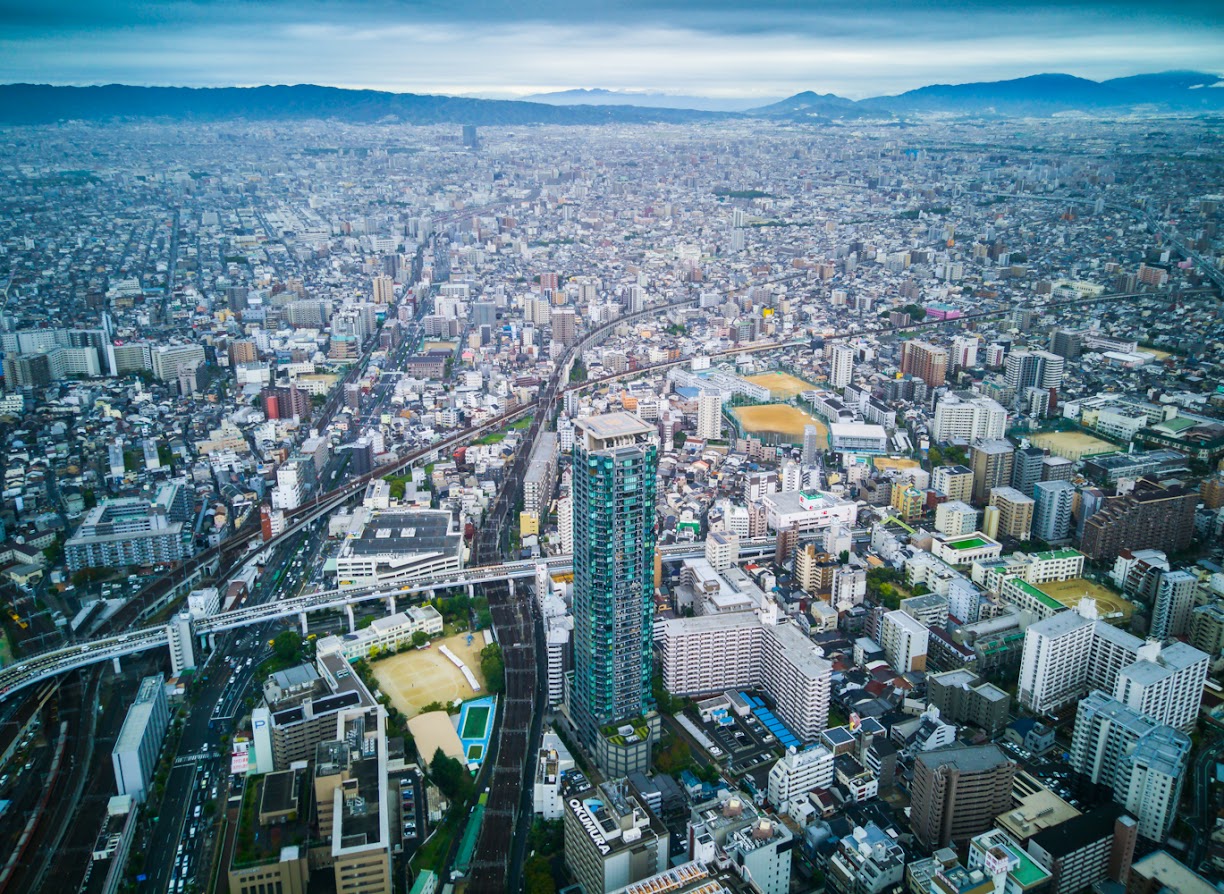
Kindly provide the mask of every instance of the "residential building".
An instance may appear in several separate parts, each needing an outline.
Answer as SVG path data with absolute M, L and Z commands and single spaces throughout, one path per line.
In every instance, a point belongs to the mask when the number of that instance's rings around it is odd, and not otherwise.
M 911 791 L 911 827 L 924 848 L 944 847 L 954 842 L 960 843 L 992 827 L 995 816 L 1010 809 L 1012 784 L 1016 766 L 994 745 L 978 746 L 954 746 L 921 753 L 915 758 Z
M 1075 894 L 1107 879 L 1124 885 L 1129 873 L 1137 837 L 1137 822 L 1118 805 L 1108 804 L 1043 830 L 1032 836 L 1027 843 L 1027 853 L 1051 874 L 1050 894 Z
M 574 589 L 574 671 L 570 708 L 580 737 L 593 751 L 603 727 L 644 715 L 648 709 L 652 670 L 654 514 L 657 449 L 651 437 L 655 429 L 629 413 L 615 413 L 576 419 L 573 483 Z M 645 743 L 645 763 L 649 763 L 649 743 Z
M 688 854 L 690 859 L 703 863 L 726 861 L 733 866 L 763 894 L 787 894 L 790 885 L 791 855 L 795 842 L 790 829 L 777 819 L 758 811 L 749 798 L 738 792 L 723 792 L 715 799 L 692 805 L 688 827 Z
M 1133 863 L 1126 884 L 1126 894 L 1218 894 L 1218 889 L 1213 883 L 1184 865 L 1163 850 L 1158 850 Z
M 1032 532 L 1033 536 L 1048 543 L 1057 543 L 1065 540 L 1070 536 L 1073 509 L 1076 491 L 1074 485 L 1065 480 L 1042 480 L 1034 484 L 1035 505 Z
M 185 485 L 173 483 L 161 486 L 152 501 L 138 497 L 108 500 L 88 511 L 75 533 L 65 542 L 64 553 L 68 569 L 73 572 L 88 568 L 117 568 L 129 565 L 147 565 L 176 562 L 193 554 L 190 531 L 185 524 L 191 516 L 191 493 Z
M 961 465 L 935 467 L 932 473 L 931 486 L 936 492 L 945 496 L 951 501 L 970 502 L 973 497 L 973 488 L 974 474 L 971 468 Z
M 991 490 L 989 496 L 989 505 L 997 508 L 999 513 L 998 528 L 999 535 L 1021 541 L 1026 541 L 1030 538 L 1035 504 L 1034 500 L 1013 487 L 998 487 Z
M 963 397 L 948 392 L 937 402 L 930 433 L 932 441 L 939 443 L 960 440 L 971 442 L 979 440 L 996 440 L 1004 437 L 1007 423 L 1007 412 L 1003 406 L 993 399 L 982 397 Z
M 941 503 L 936 507 L 935 524 L 936 530 L 950 537 L 955 537 L 970 534 L 978 529 L 979 511 L 965 502 L 958 500 Z
M 990 683 L 980 681 L 977 675 L 967 669 L 958 669 L 929 674 L 927 678 L 927 704 L 937 706 L 943 719 L 956 723 L 970 723 L 987 732 L 992 738 L 1001 734 L 1009 720 L 1010 698 L 1005 691 Z
M 881 628 L 881 644 L 891 665 L 900 672 L 925 671 L 926 667 L 928 628 L 902 610 L 893 610 L 883 616 Z
M 925 341 L 913 340 L 902 343 L 902 354 L 901 371 L 923 380 L 929 388 L 937 388 L 945 383 L 949 360 L 948 350 Z
M 827 788 L 833 783 L 834 769 L 834 755 L 822 745 L 813 745 L 803 750 L 789 749 L 771 768 L 768 775 L 767 793 L 769 801 L 779 813 L 786 815 L 792 811 L 792 802 L 803 797 L 815 788 Z
M 971 446 L 971 464 L 973 476 L 972 502 L 978 505 L 986 505 L 991 490 L 998 487 L 1010 486 L 1014 461 L 1014 448 L 1010 441 L 1001 439 L 982 441 Z
M 1150 636 L 1165 641 L 1177 636 L 1189 633 L 1191 611 L 1194 606 L 1197 579 L 1189 572 L 1179 570 L 1175 571 L 1158 571 L 1156 575 L 1158 581 L 1152 601 L 1152 616 Z
M 837 389 L 843 389 L 851 383 L 854 365 L 855 351 L 852 346 L 838 343 L 832 346 L 830 353 L 830 366 L 829 381 L 830 387 Z
M 1103 508 L 1085 521 L 1081 550 L 1094 560 L 1111 560 L 1123 549 L 1157 549 L 1170 553 L 1180 552 L 1190 545 L 1194 532 L 1194 517 L 1198 499 L 1198 492 L 1179 485 L 1164 485 L 1141 478 L 1128 493 L 1107 499 Z
M 696 437 L 703 440 L 716 440 L 722 438 L 722 396 L 717 390 L 705 389 L 698 394 L 698 407 Z

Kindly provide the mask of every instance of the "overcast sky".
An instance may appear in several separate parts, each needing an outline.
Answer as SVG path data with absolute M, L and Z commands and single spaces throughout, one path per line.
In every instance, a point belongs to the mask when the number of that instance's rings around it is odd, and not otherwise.
M 898 92 L 925 84 L 997 79 L 1056 71 L 1097 79 L 1177 68 L 1220 72 L 1224 67 L 1224 2 L 1017 2 L 1013 0 L 849 0 L 845 2 L 766 0 L 516 0 L 5 0 L 0 0 L 0 82 L 217 86 L 306 83 L 428 93 L 528 93 L 584 86 L 721 96 L 782 96 L 809 89 L 856 98 Z

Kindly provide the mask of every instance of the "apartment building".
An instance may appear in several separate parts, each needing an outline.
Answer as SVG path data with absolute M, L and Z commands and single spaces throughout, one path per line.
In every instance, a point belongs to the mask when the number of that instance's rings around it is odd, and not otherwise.
M 1015 766 L 996 745 L 952 746 L 921 753 L 915 758 L 911 791 L 911 825 L 918 840 L 927 848 L 945 847 L 955 842 L 960 843 L 993 827 L 994 817 L 1012 807 L 1011 792 Z

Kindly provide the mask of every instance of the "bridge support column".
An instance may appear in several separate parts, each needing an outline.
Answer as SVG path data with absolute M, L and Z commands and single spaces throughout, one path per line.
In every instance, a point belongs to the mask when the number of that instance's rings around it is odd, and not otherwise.
M 122 673 L 122 669 L 121 665 L 120 656 L 117 655 L 112 658 L 113 669 L 116 674 Z
M 387 611 L 388 615 L 395 615 L 397 607 L 396 596 L 389 596 L 387 599 Z
M 475 584 L 469 583 L 466 584 L 467 594 L 470 600 L 475 598 L 474 585 Z
M 299 613 L 299 618 L 302 635 L 305 638 L 308 634 L 308 626 L 307 615 L 304 611 Z
M 349 632 L 354 634 L 355 630 L 355 620 L 353 608 L 351 604 L 345 604 L 345 612 L 347 617 Z
M 216 633 L 209 633 L 207 639 L 208 647 L 211 652 L 216 650 Z

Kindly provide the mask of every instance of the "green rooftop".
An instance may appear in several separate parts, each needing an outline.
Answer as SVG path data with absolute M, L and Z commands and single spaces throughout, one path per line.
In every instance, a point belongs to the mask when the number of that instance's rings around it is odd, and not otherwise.
M 1003 844 L 1004 849 L 1019 859 L 1019 864 L 1008 874 L 1025 890 L 1036 886 L 1051 878 L 1051 874 L 1039 865 L 1024 851 L 1009 844 Z
M 1012 578 L 1006 584 L 1015 587 L 1048 608 L 1060 611 L 1067 607 L 1052 597 L 1020 578 Z
M 1065 548 L 1056 550 L 1034 553 L 1034 557 L 1042 561 L 1049 561 L 1056 560 L 1071 559 L 1083 555 L 1078 550 L 1071 548 Z
M 979 537 L 969 537 L 971 538 L 956 540 L 949 540 L 945 541 L 947 546 L 953 549 L 959 550 L 976 549 L 986 546 L 990 543 L 986 539 Z

